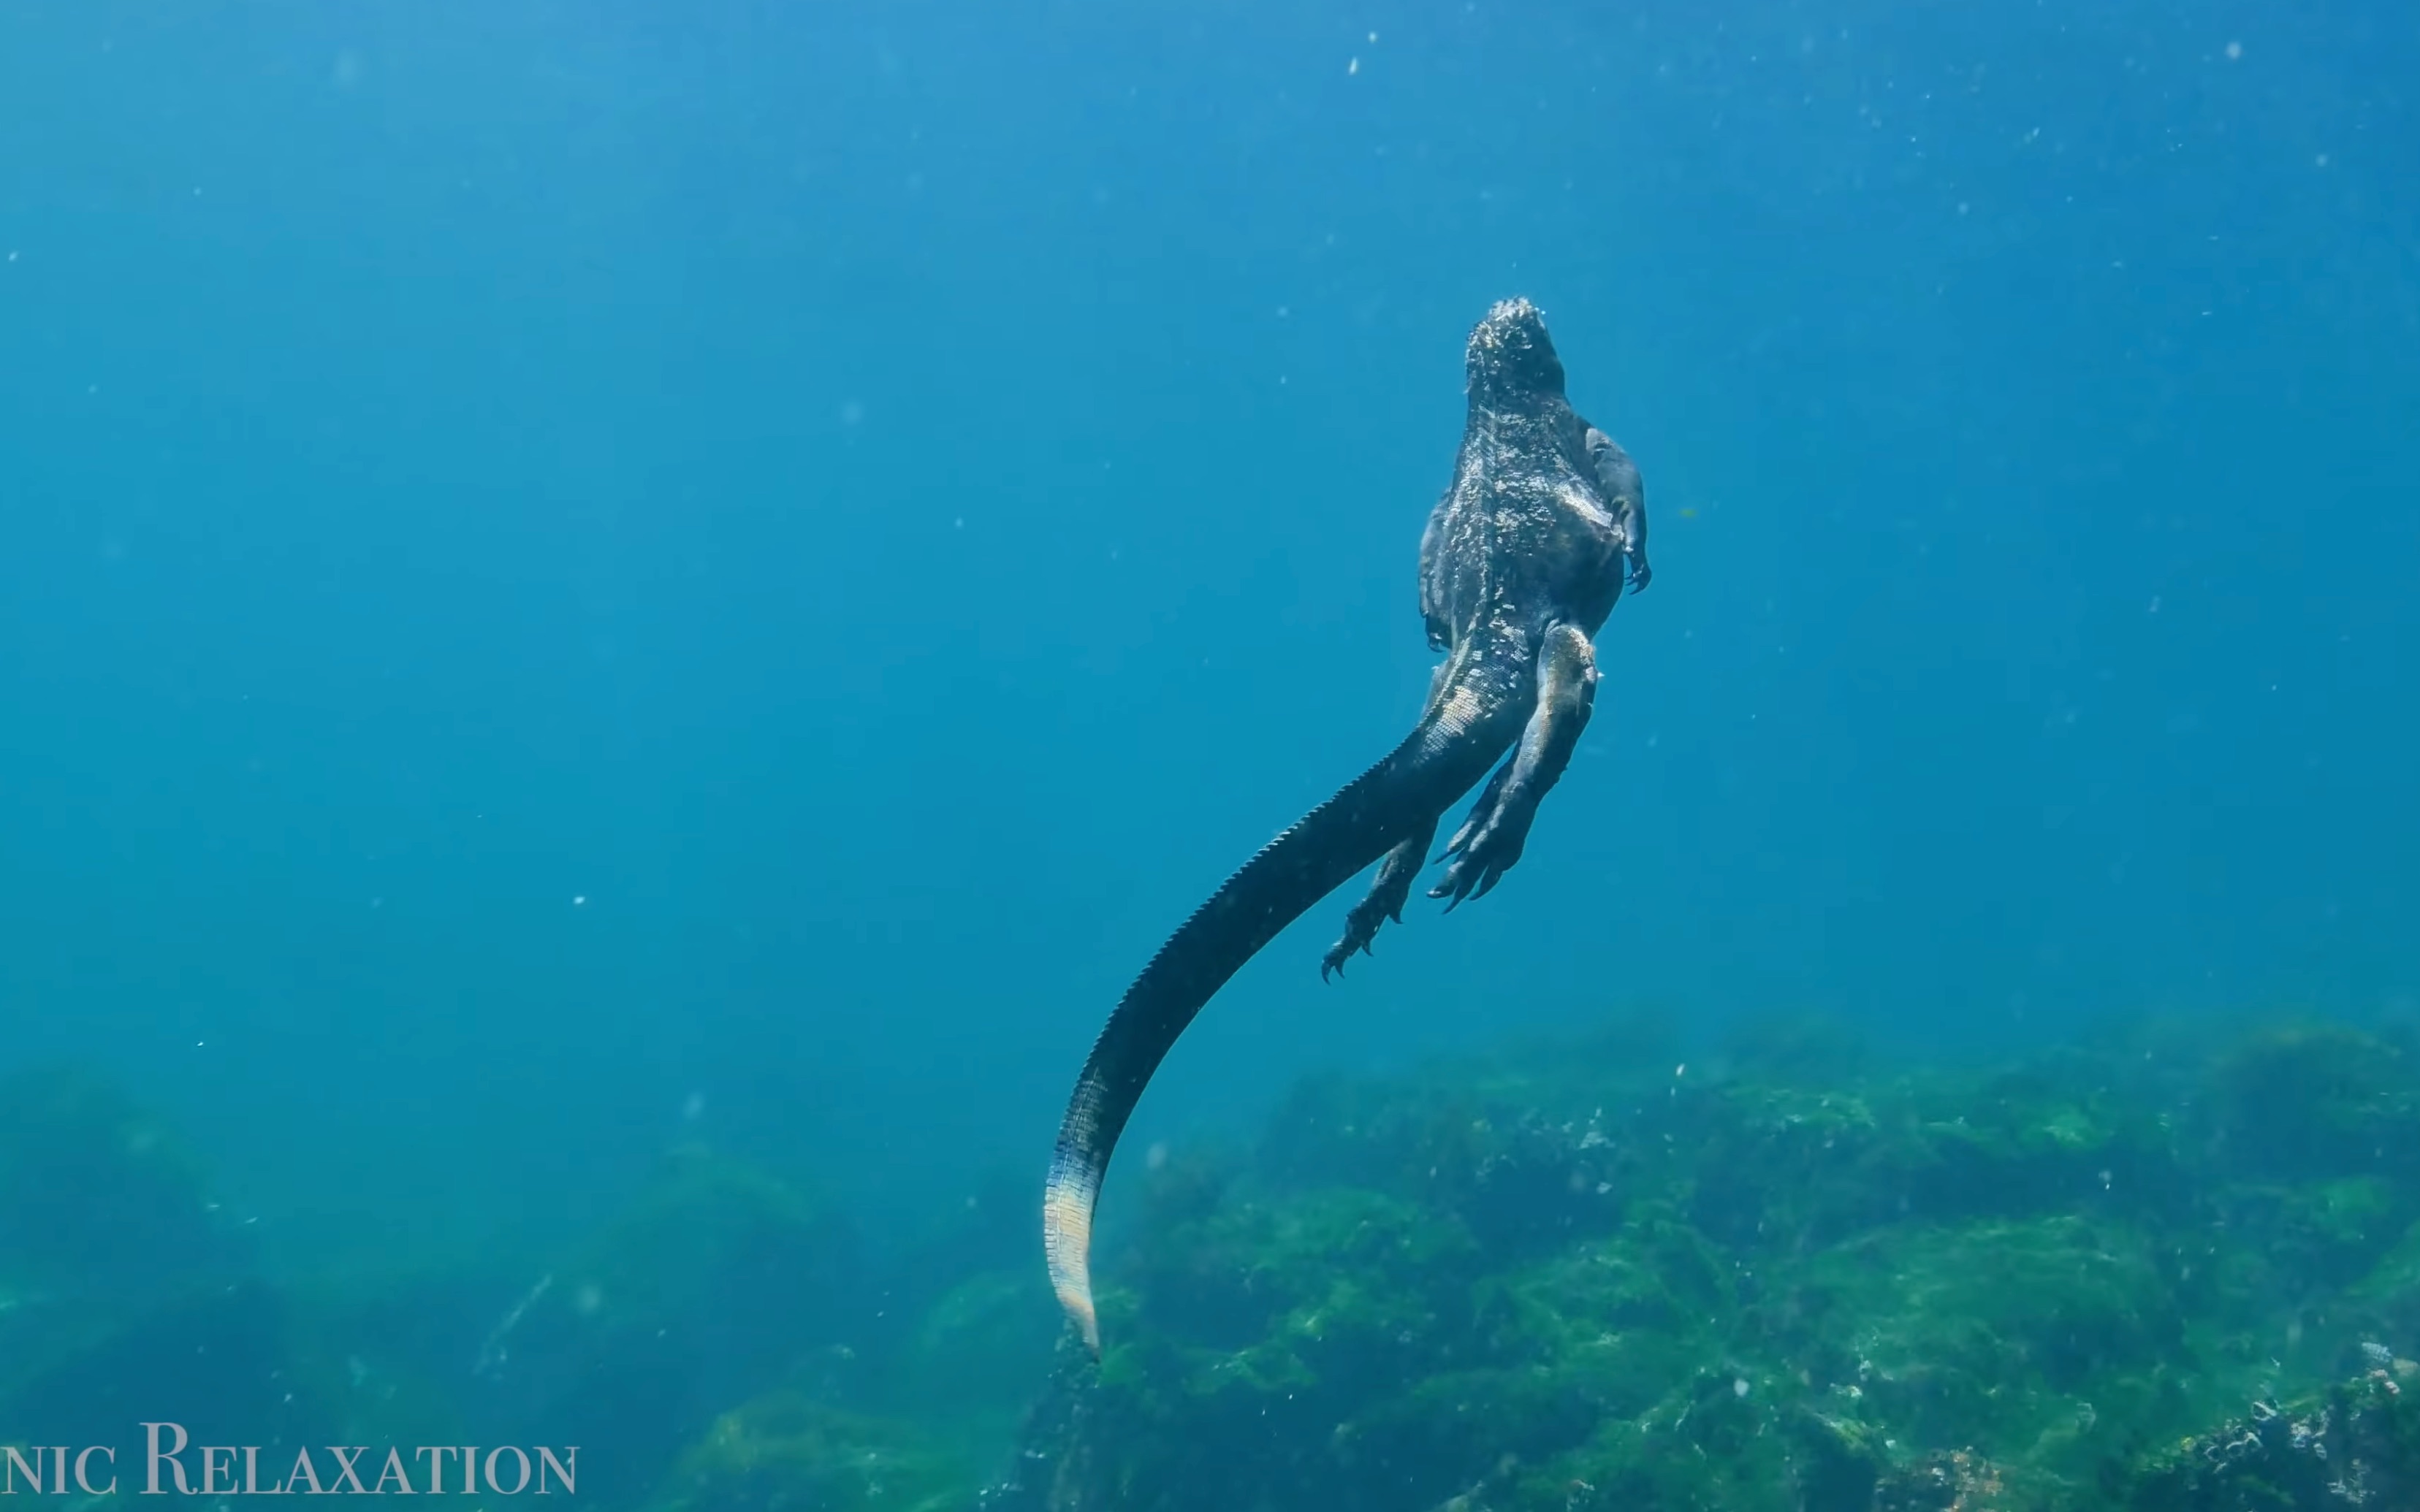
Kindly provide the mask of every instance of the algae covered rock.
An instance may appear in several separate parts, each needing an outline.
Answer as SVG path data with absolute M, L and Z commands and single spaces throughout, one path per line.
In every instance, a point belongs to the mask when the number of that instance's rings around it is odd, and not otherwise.
M 1743 1246 L 1800 1248 L 1835 1243 L 1866 1229 L 1909 1220 L 1948 1222 L 1981 1216 L 2017 1216 L 2099 1204 L 2135 1210 L 2177 1202 L 2182 1183 L 2169 1132 L 2153 1112 L 2130 1103 L 2086 1066 L 2064 1065 L 1972 1073 L 1904 1074 L 1866 1083 L 1809 1086 L 1736 1081 L 1683 1104 L 1690 1116 L 1674 1135 L 1691 1153 L 1692 1218 L 1714 1238 Z
M 70 1297 L 101 1308 L 135 1305 L 247 1273 L 250 1250 L 209 1192 L 201 1167 L 166 1124 L 101 1081 L 75 1072 L 15 1074 L 0 1082 L 0 1290 L 23 1307 L 39 1299 Z
M 1481 1272 L 1477 1242 L 1451 1218 L 1382 1194 L 1342 1188 L 1259 1200 L 1240 1197 L 1156 1236 L 1134 1257 L 1133 1285 L 1141 1292 L 1150 1336 L 1173 1347 L 1180 1357 L 1259 1351 L 1264 1356 L 1299 1355 L 1304 1368 L 1363 1374 L 1426 1365 L 1447 1349 L 1466 1318 L 1466 1283 Z
M 2042 1493 L 2013 1486 L 2007 1469 L 1967 1450 L 1927 1453 L 1913 1463 L 1893 1470 L 1878 1480 L 1870 1498 L 1871 1512 L 2021 1512 L 2021 1508 L 2048 1512 L 2056 1504 Z
M 972 1276 L 941 1295 L 926 1311 L 903 1350 L 894 1386 L 886 1394 L 903 1409 L 962 1422 L 978 1433 L 998 1435 L 1004 1443 L 1036 1381 L 1049 1365 L 1063 1322 L 1044 1273 L 1039 1266 L 1009 1272 L 986 1272 Z
M 807 1395 L 779 1391 L 719 1416 L 695 1444 L 684 1453 L 649 1507 L 651 1512 L 962 1512 L 974 1499 L 974 1482 L 964 1464 L 904 1424 L 841 1412 Z
M 1799 1320 L 1791 1350 L 1818 1381 L 1852 1389 L 1866 1412 L 1911 1442 L 1945 1447 L 1977 1447 L 1996 1457 L 2088 1462 L 2102 1452 L 2093 1441 L 2103 1415 L 2187 1412 L 2185 1400 L 2164 1388 L 2155 1366 L 2183 1354 L 2183 1325 L 2155 1245 L 2131 1225 L 2070 1216 L 1897 1227 L 1869 1234 L 1810 1259 L 1794 1282 Z
M 203 1290 L 147 1308 L 110 1327 L 95 1329 L 74 1348 L 59 1350 L 0 1391 L 0 1443 L 130 1445 L 129 1436 L 144 1421 L 177 1422 L 199 1443 L 328 1443 L 338 1423 L 318 1396 L 297 1382 L 287 1345 L 289 1310 L 282 1295 L 256 1281 Z
M 2414 1223 L 2365 1276 L 2348 1289 L 2336 1310 L 2342 1333 L 2357 1341 L 2387 1346 L 2420 1344 L 2420 1223 Z
M 756 1168 L 698 1149 L 675 1153 L 628 1211 L 537 1282 L 489 1338 L 479 1361 L 471 1411 L 499 1441 L 582 1444 L 584 1473 L 609 1495 L 652 1484 L 675 1454 L 721 1413 L 817 1364 L 843 1377 L 850 1373 L 858 1333 L 871 1324 L 856 1231 L 833 1205 Z
M 183 1412 L 186 1424 L 259 1434 L 315 1423 L 279 1382 L 284 1306 L 256 1277 L 242 1229 L 212 1196 L 204 1170 L 165 1123 L 105 1083 L 78 1072 L 19 1073 L 0 1084 L 0 1442 L 115 1443 L 138 1417 Z
M 1364 1439 L 1362 1417 L 1381 1417 L 1395 1395 L 1473 1359 L 1471 1284 L 1481 1272 L 1478 1243 L 1451 1218 L 1374 1192 L 1337 1189 L 1261 1198 L 1232 1194 L 1216 1208 L 1156 1238 L 1135 1257 L 1127 1286 L 1112 1293 L 1113 1344 L 1083 1415 L 1095 1497 L 1101 1485 L 1152 1488 L 1167 1508 L 1225 1506 L 1254 1492 L 1320 1498 L 1338 1508 L 1385 1504 L 1434 1473 L 1429 1444 L 1416 1463 L 1390 1463 Z
M 2227 1165 L 2245 1177 L 2298 1180 L 2377 1174 L 2407 1183 L 2420 1171 L 2420 1057 L 2401 1040 L 2333 1024 L 2305 1022 L 2259 1031 L 2228 1047 L 2212 1068 L 2208 1111 L 2211 1136 L 2223 1147 Z
M 2149 1458 L 2126 1478 L 2122 1504 L 2132 1512 L 2322 1512 L 2351 1506 L 2397 1508 L 2420 1505 L 2420 1412 L 2410 1390 L 2416 1367 L 2386 1357 L 2355 1379 L 2280 1403 L 2258 1398 L 2209 1431 L 2188 1435 Z
M 2420 1220 L 2420 1060 L 2404 1042 L 2335 1025 L 2293 1024 L 2252 1033 L 2214 1054 L 2203 1086 L 2182 1125 L 2200 1147 L 2203 1213 L 2208 1240 L 2200 1248 L 2213 1293 L 2206 1302 L 2231 1311 L 2234 1325 L 2271 1336 L 2318 1335 L 2330 1356 L 2344 1341 L 2321 1299 L 2353 1287 L 2365 1302 L 2384 1300 L 2375 1276 L 2394 1269 L 2389 1255 Z
M 1388 1472 L 1425 1492 L 1472 1495 L 1481 1487 L 1492 1504 L 1527 1504 L 1541 1484 L 1621 1478 L 1603 1468 L 1594 1443 L 1608 1425 L 1651 1418 L 1707 1377 L 1704 1366 L 1723 1358 L 1722 1320 L 1730 1301 L 1718 1263 L 1685 1229 L 1651 1224 L 1634 1235 L 1590 1242 L 1561 1257 L 1482 1280 L 1471 1290 L 1474 1313 L 1470 1336 L 1455 1365 L 1398 1388 L 1348 1420 L 1341 1441 L 1355 1461 Z M 1730 1391 L 1735 1376 L 1723 1374 L 1722 1388 Z
M 2320 1379 L 2363 1335 L 2420 1335 L 2420 1164 L 2394 1149 L 2420 1091 L 2401 1053 L 2350 1031 L 2288 1032 L 2211 1053 L 2121 1039 L 1994 1067 L 1887 1068 L 1839 1047 L 1692 1075 L 1685 1064 L 1614 1067 L 1574 1057 L 1308 1085 L 1280 1108 L 1261 1151 L 1178 1178 L 1107 1273 L 1111 1350 L 1094 1380 L 1031 1441 L 1026 1508 L 1450 1508 L 1469 1512 L 1581 1507 L 1997 1512 L 2259 1506 L 2252 1477 L 2211 1478 L 2231 1439 L 2205 1431 L 2233 1405 Z M 2391 1370 L 2329 1418 L 2364 1478 L 2331 1484 L 2401 1488 L 2399 1381 Z
M 820 1193 L 700 1149 L 676 1153 L 613 1223 L 550 1264 L 288 1288 L 259 1282 L 189 1161 L 135 1109 L 89 1087 L 26 1090 L 0 1124 L 0 1199 L 38 1213 L 108 1193 L 53 1232 L 0 1235 L 0 1426 L 65 1443 L 170 1404 L 219 1442 L 579 1443 L 582 1494 L 597 1504 L 663 1512 L 969 1507 L 979 1471 L 995 1512 L 2211 1512 L 2420 1504 L 2420 1067 L 2400 1041 L 2303 1026 L 2197 1050 L 2186 1040 L 2110 1041 L 1994 1065 L 1897 1066 L 1823 1035 L 1704 1067 L 1638 1036 L 1301 1088 L 1251 1148 L 1150 1158 L 1099 1248 L 1108 1356 L 1096 1365 L 1069 1340 L 1031 1247 L 1031 1196 L 1019 1178 L 863 1253 L 856 1227 Z

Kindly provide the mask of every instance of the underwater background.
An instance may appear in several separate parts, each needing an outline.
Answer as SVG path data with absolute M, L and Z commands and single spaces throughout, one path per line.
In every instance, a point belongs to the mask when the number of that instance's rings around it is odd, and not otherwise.
M 0 1444 L 117 1443 L 163 1413 L 229 1443 L 582 1443 L 581 1499 L 609 1507 L 963 1506 L 1016 1461 L 1051 1470 L 995 1497 L 1062 1507 L 2420 1506 L 2420 1422 L 2395 1415 L 2420 1341 L 2420 812 L 2411 782 L 2420 640 L 2420 13 L 2400 5 L 1398 5 L 135 4 L 0 7 Z M 1394 744 L 1427 687 L 1414 552 L 1461 435 L 1461 342 L 1493 300 L 1538 301 L 1585 413 L 1638 459 L 1654 532 L 1655 585 L 1606 625 L 1594 722 L 1517 870 L 1448 919 L 1421 897 L 1340 985 L 1316 971 L 1355 888 L 1324 902 L 1222 991 L 1155 1081 L 1109 1177 L 1095 1257 L 1110 1354 L 1072 1386 L 1039 1257 L 1039 1184 L 1061 1106 L 1102 1018 L 1155 948 L 1250 852 Z M 2212 1472 L 2262 1461 L 2261 1501 Z

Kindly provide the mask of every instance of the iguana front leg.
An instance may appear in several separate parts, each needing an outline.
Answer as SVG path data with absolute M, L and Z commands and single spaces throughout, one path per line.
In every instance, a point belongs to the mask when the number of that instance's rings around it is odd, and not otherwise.
M 1637 467 L 1625 451 L 1602 431 L 1590 425 L 1585 433 L 1584 443 L 1607 506 L 1614 517 L 1621 541 L 1629 589 L 1634 593 L 1645 591 L 1652 576 L 1647 550 L 1648 531 L 1642 482 Z
M 1512 757 L 1492 778 L 1464 825 L 1453 835 L 1445 853 L 1451 862 L 1430 896 L 1451 899 L 1448 910 L 1467 897 L 1483 896 L 1520 857 L 1540 802 L 1562 774 L 1591 715 L 1597 673 L 1590 640 L 1575 625 L 1558 623 L 1546 632 L 1538 665 L 1539 699 Z
M 1617 518 L 1626 542 L 1623 548 L 1630 591 L 1634 593 L 1643 592 L 1650 584 L 1652 574 L 1647 552 L 1647 523 L 1643 501 L 1634 496 L 1619 501 Z

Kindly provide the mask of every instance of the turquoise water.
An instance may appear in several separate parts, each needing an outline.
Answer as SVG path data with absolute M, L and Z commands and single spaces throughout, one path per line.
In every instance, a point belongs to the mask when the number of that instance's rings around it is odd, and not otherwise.
M 1295 1080 L 1650 1011 L 1709 1031 L 1768 1011 L 1831 1015 L 1894 1047 L 2022 1052 L 2121 1018 L 2301 1011 L 2359 1022 L 2414 1007 L 2412 746 L 2420 455 L 2420 22 L 2390 4 L 1392 6 L 498 4 L 18 5 L 0 38 L 0 1071 L 47 1088 L 86 1075 L 190 1149 L 267 1285 L 472 1264 L 479 1329 L 631 1203 L 670 1149 L 697 1146 L 834 1196 L 887 1255 L 971 1202 L 1021 1251 L 1060 1107 L 1100 1020 L 1156 946 L 1240 860 L 1399 738 L 1427 686 L 1414 552 L 1460 438 L 1462 339 L 1496 298 L 1539 301 L 1586 413 L 1639 459 L 1655 532 L 1655 584 L 1606 626 L 1595 722 L 1518 869 L 1448 919 L 1421 899 L 1340 986 L 1315 969 L 1351 896 L 1326 901 L 1245 969 L 1177 1048 L 1125 1147 L 1184 1149 L 1253 1126 Z M 81 1179 L 61 1185 L 31 1227 L 80 1223 Z

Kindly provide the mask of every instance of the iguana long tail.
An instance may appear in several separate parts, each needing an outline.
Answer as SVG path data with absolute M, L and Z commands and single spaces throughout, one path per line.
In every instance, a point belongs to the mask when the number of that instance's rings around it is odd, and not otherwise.
M 1518 734 L 1534 696 L 1523 675 L 1463 647 L 1417 729 L 1397 748 L 1261 850 L 1174 933 L 1125 993 L 1093 1048 L 1063 1120 L 1044 1197 L 1044 1239 L 1049 1273 L 1059 1301 L 1096 1359 L 1101 1347 L 1087 1263 L 1092 1223 L 1101 1183 L 1117 1141 L 1154 1072 L 1189 1023 L 1232 976 L 1308 909 L 1436 816 L 1480 780 Z

